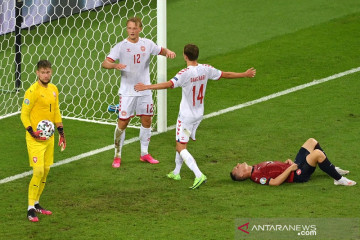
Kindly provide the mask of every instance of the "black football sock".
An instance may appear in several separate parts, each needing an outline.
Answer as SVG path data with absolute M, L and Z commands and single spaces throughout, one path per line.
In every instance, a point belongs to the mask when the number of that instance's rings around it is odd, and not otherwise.
M 336 180 L 342 179 L 341 178 L 342 176 L 337 172 L 334 165 L 326 158 L 324 161 L 318 164 L 320 169 Z
M 315 147 L 315 149 L 321 150 L 325 155 L 326 157 L 326 154 L 322 148 L 321 147 L 319 143 L 317 143 Z

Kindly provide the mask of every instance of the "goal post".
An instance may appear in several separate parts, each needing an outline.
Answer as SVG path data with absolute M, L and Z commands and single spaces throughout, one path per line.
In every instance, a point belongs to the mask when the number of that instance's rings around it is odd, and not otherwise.
M 102 69 L 100 65 L 109 53 L 111 48 L 127 37 L 126 26 L 127 19 L 134 16 L 141 17 L 143 24 L 143 30 L 140 36 L 149 39 L 166 48 L 166 0 L 88 0 L 66 1 L 24 1 L 24 5 L 19 9 L 14 0 L 3 0 L 0 5 L 0 119 L 19 114 L 21 107 L 25 90 L 36 81 L 35 68 L 37 62 L 41 59 L 48 59 L 53 65 L 53 74 L 52 81 L 58 88 L 60 93 L 59 97 L 61 113 L 65 119 L 69 119 L 115 125 L 117 117 L 116 112 L 109 111 L 109 106 L 119 104 L 118 90 L 121 83 L 121 71 Z M 154 105 L 154 117 L 152 128 L 156 131 L 165 131 L 167 127 L 166 116 L 166 91 L 153 91 Z M 150 74 L 152 83 L 166 81 L 166 58 L 162 56 L 152 56 L 150 63 Z M 14 77 L 19 66 L 15 64 L 16 52 L 14 46 L 21 50 L 21 84 L 17 90 L 14 81 Z M 23 19 L 21 26 L 21 47 L 15 39 L 15 11 L 21 12 Z M 128 127 L 140 127 L 141 124 L 139 118 L 133 118 Z
M 166 32 L 167 27 L 166 2 L 168 0 L 157 0 L 157 44 L 163 47 L 167 47 L 167 36 L 166 38 L 167 30 Z M 167 89 L 157 90 L 157 132 L 163 132 L 167 130 Z M 157 83 L 167 82 L 167 59 L 161 56 L 157 56 Z

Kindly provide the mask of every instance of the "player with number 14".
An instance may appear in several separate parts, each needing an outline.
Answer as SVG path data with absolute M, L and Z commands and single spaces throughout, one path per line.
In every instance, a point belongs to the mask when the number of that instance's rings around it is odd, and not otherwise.
M 194 158 L 186 148 L 190 137 L 193 140 L 195 140 L 195 133 L 203 117 L 204 111 L 204 101 L 206 88 L 208 79 L 214 80 L 218 80 L 221 78 L 235 78 L 254 77 L 256 73 L 255 69 L 251 68 L 246 71 L 241 73 L 235 72 L 224 72 L 206 64 L 201 64 L 197 62 L 199 51 L 198 46 L 191 44 L 187 44 L 184 48 L 183 55 L 187 65 L 187 67 L 178 72 L 175 77 L 167 82 L 151 85 L 144 85 L 143 83 L 139 83 L 135 86 L 135 90 L 139 91 L 161 89 L 181 87 L 182 89 L 182 96 L 179 113 L 176 126 L 176 143 L 175 170 L 166 175 L 170 178 L 176 180 L 181 180 L 180 172 L 183 162 L 195 173 L 195 179 L 193 185 L 189 188 L 194 189 L 199 187 L 202 183 L 206 182 L 207 178 L 199 169 Z

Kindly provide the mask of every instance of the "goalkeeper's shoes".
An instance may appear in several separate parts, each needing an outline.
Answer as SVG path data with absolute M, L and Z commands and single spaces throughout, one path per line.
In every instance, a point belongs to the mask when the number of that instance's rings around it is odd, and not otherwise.
M 143 156 L 140 156 L 140 161 L 147 162 L 149 162 L 151 164 L 158 164 L 159 162 L 159 161 L 153 158 L 150 154 L 147 154 Z
M 353 186 L 356 185 L 356 182 L 348 179 L 346 177 L 342 177 L 342 178 L 338 180 L 334 180 L 334 184 L 337 185 L 349 186 Z
M 193 185 L 193 186 L 190 187 L 190 189 L 194 189 L 198 188 L 201 184 L 206 183 L 207 179 L 207 177 L 203 174 L 202 173 L 201 177 L 195 178 Z
M 36 212 L 40 213 L 44 215 L 51 215 L 52 213 L 52 212 L 43 208 L 37 203 L 34 207 L 35 207 Z
M 350 171 L 341 169 L 342 168 L 336 167 L 335 168 L 335 169 L 339 174 L 343 176 L 349 174 Z
M 121 163 L 121 158 L 119 157 L 115 157 L 113 161 L 112 166 L 114 168 L 119 168 Z
M 28 220 L 32 222 L 38 222 L 39 220 L 36 214 L 36 210 L 33 208 L 32 208 L 28 210 L 27 215 Z
M 166 176 L 171 179 L 177 180 L 181 180 L 181 178 L 180 174 L 174 174 L 173 171 L 169 173 L 166 175 Z

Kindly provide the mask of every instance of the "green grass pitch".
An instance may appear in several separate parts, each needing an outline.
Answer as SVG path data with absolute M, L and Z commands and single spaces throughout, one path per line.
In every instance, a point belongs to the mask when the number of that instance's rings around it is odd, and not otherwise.
M 161 162 L 157 166 L 139 162 L 140 147 L 138 141 L 127 145 L 123 149 L 123 162 L 120 169 L 111 168 L 113 153 L 112 149 L 51 169 L 41 200 L 42 204 L 54 212 L 53 216 L 40 216 L 40 223 L 31 223 L 26 219 L 27 191 L 30 176 L 0 185 L 0 239 L 174 239 L 234 239 L 236 229 L 234 223 L 237 218 L 360 218 L 360 208 L 358 202 L 359 186 L 349 187 L 336 186 L 326 174 L 317 169 L 309 182 L 302 184 L 284 184 L 278 187 L 260 186 L 249 181 L 233 183 L 228 175 L 235 163 L 245 161 L 252 165 L 260 161 L 293 159 L 302 143 L 309 137 L 317 138 L 333 163 L 351 171 L 349 178 L 360 183 L 359 147 L 360 111 L 360 73 L 358 72 L 228 113 L 203 120 L 197 132 L 197 142 L 189 142 L 189 150 L 195 158 L 200 168 L 208 176 L 208 182 L 195 191 L 189 190 L 194 177 L 191 171 L 184 165 L 181 173 L 182 181 L 171 181 L 164 176 L 174 168 L 175 147 L 174 130 L 151 137 L 150 152 Z M 208 63 L 224 71 L 243 71 L 250 67 L 257 68 L 257 78 L 209 81 L 205 102 L 205 115 L 233 106 L 250 101 L 306 83 L 359 67 L 360 45 L 360 6 L 356 0 L 342 1 L 310 0 L 298 1 L 260 1 L 170 0 L 168 4 L 168 47 L 177 52 L 177 59 L 168 61 L 168 78 L 184 67 L 181 51 L 186 42 L 198 44 L 200 48 L 200 63 Z M 29 170 L 25 140 L 25 132 L 18 115 L 0 120 L 0 180 Z M 110 145 L 113 140 L 113 127 L 64 119 L 68 147 L 63 153 L 55 152 L 55 162 Z M 181 94 L 180 89 L 168 90 L 168 126 L 175 125 Z M 138 129 L 127 129 L 127 139 L 138 136 Z M 92 59 L 100 62 L 104 59 Z

